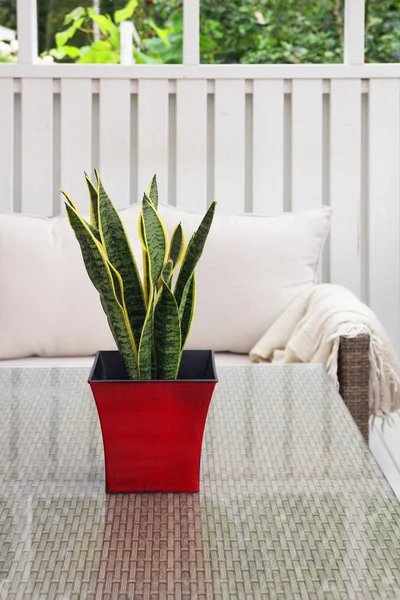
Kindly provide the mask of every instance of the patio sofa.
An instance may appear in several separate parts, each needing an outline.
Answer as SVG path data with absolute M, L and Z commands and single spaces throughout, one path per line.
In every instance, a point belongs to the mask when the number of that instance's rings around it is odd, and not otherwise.
M 237 215 L 217 214 L 202 258 L 197 268 L 197 301 L 196 314 L 187 348 L 211 348 L 215 350 L 217 365 L 237 365 L 249 363 L 249 351 L 290 302 L 300 293 L 316 283 L 320 256 L 330 227 L 330 208 L 324 207 L 312 210 L 275 216 Z M 97 295 L 86 274 L 78 244 L 65 217 L 46 218 L 15 214 L 0 214 L 0 256 L 7 258 L 0 261 L 0 366 L 89 366 L 97 350 L 111 349 L 115 346 Z M 364 437 L 368 439 L 369 355 L 369 337 L 364 335 L 351 339 L 341 339 L 338 369 L 341 394 Z M 202 216 L 165 206 L 160 209 L 169 232 L 180 221 L 188 237 L 197 227 Z M 135 256 L 141 258 L 141 250 L 137 235 L 137 223 L 140 206 L 135 205 L 120 212 Z

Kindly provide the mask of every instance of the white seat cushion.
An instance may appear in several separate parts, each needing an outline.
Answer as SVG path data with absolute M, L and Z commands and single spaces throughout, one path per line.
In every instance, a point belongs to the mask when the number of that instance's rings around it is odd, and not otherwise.
M 276 318 L 298 294 L 315 284 L 318 262 L 330 226 L 330 208 L 322 207 L 301 213 L 287 213 L 278 216 L 232 215 L 216 215 L 204 253 L 197 269 L 197 303 L 195 317 L 187 348 L 208 349 L 247 354 Z M 116 348 L 98 297 L 85 271 L 78 243 L 65 217 L 45 218 L 11 214 L 0 214 L 0 360 L 33 356 L 82 356 L 94 354 L 98 349 L 106 350 Z M 163 206 L 159 208 L 170 233 L 178 222 L 182 222 L 187 240 L 199 224 L 203 216 Z M 139 206 L 133 206 L 121 212 L 136 257 L 141 263 L 141 248 L 137 233 Z

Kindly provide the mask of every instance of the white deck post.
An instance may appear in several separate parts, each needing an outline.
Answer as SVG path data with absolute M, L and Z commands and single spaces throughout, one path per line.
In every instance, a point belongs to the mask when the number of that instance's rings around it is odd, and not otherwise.
M 133 23 L 130 21 L 124 21 L 120 23 L 120 64 L 125 65 L 131 65 L 134 63 L 133 52 Z
M 92 24 L 94 33 L 94 40 L 98 42 L 101 38 L 100 37 L 100 33 L 99 26 L 94 20 Z M 94 12 L 98 15 L 100 14 L 100 0 L 93 0 L 93 8 Z
M 365 0 L 345 0 L 344 31 L 344 63 L 347 65 L 364 65 L 364 60 L 365 10 Z
M 20 64 L 29 65 L 37 62 L 38 54 L 37 23 L 37 5 L 36 0 L 17 0 L 17 34 L 19 46 L 18 49 L 18 60 Z
M 199 34 L 200 22 L 200 7 L 199 0 L 184 0 L 183 5 L 183 65 L 198 65 L 200 60 Z

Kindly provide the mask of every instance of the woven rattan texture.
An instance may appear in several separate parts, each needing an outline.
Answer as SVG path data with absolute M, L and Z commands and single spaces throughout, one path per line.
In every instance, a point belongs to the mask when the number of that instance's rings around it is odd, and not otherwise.
M 207 423 L 202 463 L 202 485 L 200 494 L 105 495 L 101 435 L 96 411 L 86 380 L 88 374 L 86 369 L 0 369 L 0 600 L 28 599 L 49 600 L 103 599 L 107 600 L 206 599 L 400 599 L 400 511 L 398 502 L 378 468 L 352 418 L 321 367 L 317 365 L 259 366 L 219 368 L 219 381 Z
M 369 354 L 370 344 L 370 336 L 362 334 L 352 338 L 341 338 L 340 343 L 338 361 L 338 376 L 340 384 L 340 393 L 366 440 L 368 440 L 369 434 L 369 394 L 370 360 Z

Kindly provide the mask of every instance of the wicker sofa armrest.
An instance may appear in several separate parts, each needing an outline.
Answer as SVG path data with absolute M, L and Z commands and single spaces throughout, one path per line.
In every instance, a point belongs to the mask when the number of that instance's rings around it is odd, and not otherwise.
M 367 442 L 369 433 L 369 374 L 370 370 L 369 359 L 370 336 L 363 334 L 352 338 L 341 338 L 340 341 L 338 361 L 338 376 L 340 387 L 340 393 L 351 414 Z

